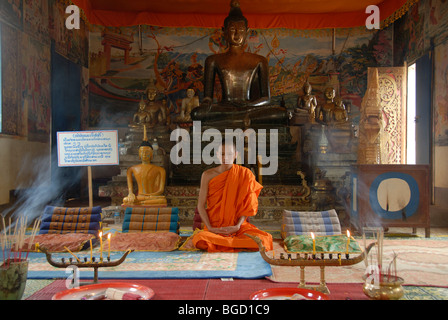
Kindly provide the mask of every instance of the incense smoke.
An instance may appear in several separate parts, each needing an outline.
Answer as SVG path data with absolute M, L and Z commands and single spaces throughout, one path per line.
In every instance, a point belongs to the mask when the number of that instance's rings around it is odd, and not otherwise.
M 16 202 L 1 214 L 5 217 L 11 213 L 12 218 L 15 222 L 21 217 L 26 217 L 29 225 L 37 218 L 41 217 L 46 205 L 63 206 L 65 201 L 65 195 L 68 190 L 80 180 L 81 172 L 79 170 L 76 177 L 64 177 L 65 168 L 58 168 L 56 149 L 52 155 L 35 158 L 31 155 L 26 155 L 23 159 L 20 171 L 17 178 L 18 181 L 26 181 L 16 187 L 15 194 L 18 197 Z M 32 168 L 32 178 L 27 180 L 26 177 L 29 176 L 29 168 Z

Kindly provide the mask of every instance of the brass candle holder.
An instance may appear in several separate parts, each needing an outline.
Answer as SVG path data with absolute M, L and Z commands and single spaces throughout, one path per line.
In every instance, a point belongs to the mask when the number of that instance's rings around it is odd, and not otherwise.
M 39 247 L 39 251 L 43 252 L 46 256 L 46 258 L 49 264 L 57 268 L 66 268 L 69 266 L 75 266 L 79 268 L 94 268 L 94 276 L 93 283 L 98 283 L 98 268 L 111 267 L 117 266 L 124 262 L 129 253 L 133 252 L 133 249 L 128 250 L 124 253 L 120 259 L 111 261 L 109 256 L 104 262 L 101 258 L 99 261 L 95 261 L 95 257 L 92 258 L 92 261 L 87 261 L 87 258 L 84 258 L 84 261 L 80 260 L 81 259 L 76 258 L 74 262 L 72 258 L 70 258 L 66 262 L 64 258 L 61 258 L 61 262 L 55 261 L 52 256 L 52 255 L 47 249 L 43 247 Z
M 330 293 L 325 280 L 325 267 L 330 266 L 344 266 L 357 264 L 365 259 L 368 253 L 375 243 L 371 243 L 360 255 L 350 257 L 350 254 L 332 253 L 321 254 L 321 253 L 314 254 L 306 253 L 296 253 L 296 257 L 294 258 L 291 253 L 287 253 L 287 259 L 284 253 L 281 253 L 279 259 L 268 256 L 262 242 L 258 237 L 247 234 L 244 234 L 256 242 L 259 247 L 259 251 L 263 259 L 271 265 L 288 266 L 300 266 L 300 282 L 298 288 L 303 288 L 312 290 L 316 290 L 323 293 L 328 294 Z M 305 274 L 305 267 L 308 266 L 320 267 L 320 282 L 318 286 L 312 286 L 306 285 Z

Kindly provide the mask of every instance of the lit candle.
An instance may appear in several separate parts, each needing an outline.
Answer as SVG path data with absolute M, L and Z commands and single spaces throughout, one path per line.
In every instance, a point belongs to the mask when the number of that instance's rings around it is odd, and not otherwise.
M 103 259 L 102 257 L 103 249 L 102 236 L 102 232 L 99 233 L 100 243 L 100 261 L 101 263 Z
M 311 232 L 311 235 L 313 243 L 313 254 L 314 256 L 316 252 L 315 245 L 315 238 L 314 233 Z
M 108 233 L 108 260 L 110 260 L 110 256 L 111 240 L 111 233 Z
M 92 240 L 93 239 L 90 239 L 90 262 L 94 261 L 92 260 L 93 256 Z
M 348 229 L 347 231 L 347 239 L 346 254 L 350 253 L 349 252 L 350 236 L 350 232 Z

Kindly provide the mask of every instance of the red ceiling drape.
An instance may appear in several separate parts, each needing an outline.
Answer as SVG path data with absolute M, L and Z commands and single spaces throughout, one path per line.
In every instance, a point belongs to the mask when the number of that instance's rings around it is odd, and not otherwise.
M 281 28 L 298 29 L 343 28 L 364 26 L 369 13 L 365 12 L 368 5 L 373 4 L 379 7 L 381 21 L 393 22 L 407 11 L 417 0 L 261 0 L 241 0 L 240 4 L 243 14 L 248 18 L 250 28 L 261 29 Z M 229 10 L 230 0 L 93 0 L 70 0 L 81 9 L 90 24 L 116 27 L 138 25 L 138 24 L 171 27 L 194 27 L 217 28 L 222 27 L 223 21 Z

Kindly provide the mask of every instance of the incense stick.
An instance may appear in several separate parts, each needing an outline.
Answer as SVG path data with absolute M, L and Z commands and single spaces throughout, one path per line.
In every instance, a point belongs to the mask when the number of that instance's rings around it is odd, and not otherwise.
M 39 229 L 40 223 L 40 219 L 34 221 L 33 227 L 31 232 L 31 236 L 28 240 L 26 237 L 27 233 L 26 232 L 28 224 L 28 216 L 21 216 L 15 221 L 13 226 L 11 217 L 9 217 L 9 221 L 8 230 L 6 228 L 6 219 L 2 215 L 2 223 L 3 229 L 0 235 L 0 246 L 2 250 L 3 262 L 1 265 L 8 269 L 11 262 L 19 262 L 25 260 L 27 260 L 28 256 L 29 250 L 27 252 L 26 256 L 23 260 L 22 254 L 23 250 L 26 250 L 25 240 L 31 241 L 28 244 L 28 249 L 29 249 L 31 244 L 34 242 L 34 238 L 36 234 Z

